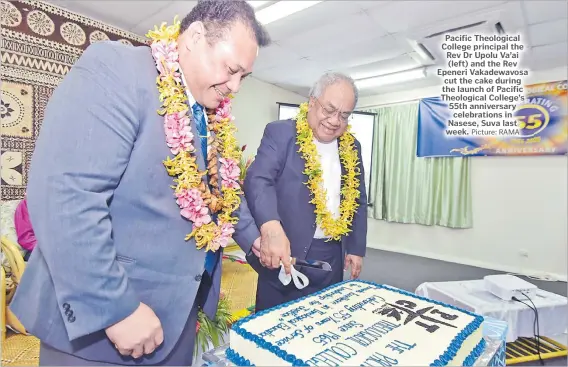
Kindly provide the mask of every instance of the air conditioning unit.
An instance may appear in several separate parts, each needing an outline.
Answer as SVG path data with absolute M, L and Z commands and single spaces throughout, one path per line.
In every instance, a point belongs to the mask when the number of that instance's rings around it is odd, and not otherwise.
M 470 14 L 433 24 L 414 31 L 407 32 L 404 36 L 414 50 L 421 58 L 420 62 L 424 65 L 441 65 L 446 59 L 445 54 L 440 46 L 444 39 L 444 35 L 451 33 L 458 34 L 466 33 L 469 34 L 482 34 L 486 35 L 497 34 L 515 34 L 522 33 L 524 27 L 521 7 L 520 2 L 512 2 L 480 12 Z M 530 48 L 526 40 L 520 40 L 527 45 L 525 48 L 529 53 Z

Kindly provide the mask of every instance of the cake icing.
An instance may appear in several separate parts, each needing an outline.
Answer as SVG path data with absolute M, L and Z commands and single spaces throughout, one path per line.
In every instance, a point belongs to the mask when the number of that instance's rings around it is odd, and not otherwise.
M 471 366 L 482 353 L 485 345 L 481 329 L 483 317 L 447 304 L 427 299 L 392 287 L 359 280 L 349 280 L 332 286 L 309 296 L 254 314 L 235 323 L 230 331 L 230 347 L 227 351 L 227 357 L 233 363 L 240 366 L 392 366 L 397 365 L 416 366 L 421 365 L 442 366 L 446 365 Z

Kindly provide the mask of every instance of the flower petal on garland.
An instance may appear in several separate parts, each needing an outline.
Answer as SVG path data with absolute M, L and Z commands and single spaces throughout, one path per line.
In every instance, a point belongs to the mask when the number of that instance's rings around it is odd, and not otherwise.
M 221 164 L 220 173 L 222 180 L 222 185 L 227 187 L 236 189 L 240 187 L 238 181 L 241 173 L 239 165 L 235 160 L 231 159 L 222 158 L 219 160 Z
M 235 231 L 233 225 L 229 223 L 224 223 L 219 226 L 220 232 L 216 238 L 211 242 L 213 242 L 211 246 L 214 251 L 218 250 L 220 247 L 224 248 L 228 246 L 231 242 L 232 236 Z
M 170 41 L 160 40 L 151 44 L 152 55 L 154 58 L 161 78 L 165 78 L 167 76 L 173 76 L 176 81 L 181 81 L 181 76 L 178 71 L 180 67 L 178 62 L 179 56 L 177 49 L 177 43 L 174 41 Z
M 190 121 L 187 115 L 187 110 L 185 111 L 177 112 L 169 114 L 166 114 L 164 124 L 165 126 L 166 142 L 172 153 L 172 154 L 176 155 L 181 151 L 194 151 L 194 147 L 192 143 L 194 136 L 190 127 Z
M 189 189 L 191 190 L 183 189 L 175 194 L 177 198 L 176 202 L 181 209 L 181 215 L 187 219 L 193 222 L 196 227 L 200 227 L 211 222 L 211 218 L 207 206 L 204 201 L 199 190 L 195 188 Z

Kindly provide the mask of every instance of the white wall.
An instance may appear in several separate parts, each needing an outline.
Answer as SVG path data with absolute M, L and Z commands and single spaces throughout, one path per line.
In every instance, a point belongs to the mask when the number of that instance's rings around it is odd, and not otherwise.
M 368 247 L 410 254 L 503 271 L 537 275 L 551 274 L 566 281 L 567 267 L 568 227 L 567 190 L 568 163 L 566 156 L 534 157 L 472 157 L 472 168 L 473 229 L 455 230 L 442 227 L 431 227 L 419 225 L 391 223 L 369 219 Z M 361 98 L 360 108 L 439 95 L 439 87 L 433 87 L 392 94 Z M 527 80 L 527 84 L 568 79 L 565 67 L 533 73 Z M 528 252 L 528 258 L 521 255 L 524 251 Z
M 278 107 L 277 102 L 299 104 L 307 100 L 305 97 L 254 78 L 247 78 L 243 83 L 241 89 L 235 97 L 232 109 L 238 131 L 236 135 L 240 145 L 247 145 L 245 156 L 255 155 L 261 140 L 265 126 L 269 123 L 278 119 Z

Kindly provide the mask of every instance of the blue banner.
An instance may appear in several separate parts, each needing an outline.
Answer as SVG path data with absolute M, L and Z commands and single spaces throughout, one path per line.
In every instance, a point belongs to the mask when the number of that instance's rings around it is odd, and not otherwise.
M 445 134 L 448 127 L 447 123 L 452 113 L 447 104 L 439 96 L 420 100 L 418 118 L 417 157 L 433 157 L 496 156 L 543 155 L 563 155 L 567 153 L 568 133 L 568 103 L 567 80 L 526 86 L 525 101 L 516 108 L 514 115 L 520 130 L 520 135 L 507 137 L 499 136 L 453 136 Z

